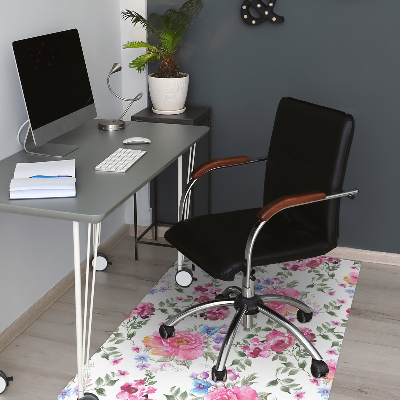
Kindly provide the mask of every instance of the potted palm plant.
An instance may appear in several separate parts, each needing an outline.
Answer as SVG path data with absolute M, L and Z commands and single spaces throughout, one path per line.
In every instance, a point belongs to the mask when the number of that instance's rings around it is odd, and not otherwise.
M 185 31 L 188 29 L 203 7 L 203 0 L 188 0 L 181 6 L 179 10 L 169 9 L 163 14 L 152 13 L 146 18 L 134 11 L 126 10 L 122 11 L 122 17 L 126 20 L 130 19 L 134 25 L 139 24 L 145 28 L 150 35 L 154 35 L 157 39 L 157 44 L 151 44 L 141 41 L 137 41 L 129 42 L 123 46 L 124 49 L 131 48 L 145 48 L 147 52 L 134 59 L 129 65 L 134 68 L 139 72 L 144 72 L 149 63 L 161 60 L 157 72 L 149 75 L 149 89 L 153 107 L 153 112 L 161 114 L 178 114 L 185 111 L 185 104 L 189 81 L 189 75 L 179 71 L 179 66 L 174 57 L 174 55 Z

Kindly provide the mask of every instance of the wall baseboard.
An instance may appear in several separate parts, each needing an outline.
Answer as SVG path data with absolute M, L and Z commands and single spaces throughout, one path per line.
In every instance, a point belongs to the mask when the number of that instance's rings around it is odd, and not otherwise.
M 330 256 L 343 259 L 355 260 L 358 261 L 374 263 L 391 265 L 400 266 L 400 254 L 394 253 L 379 252 L 375 251 L 366 250 L 344 247 L 338 247 L 326 254 Z
M 0 334 L 0 352 L 6 347 L 18 336 L 23 332 L 53 304 L 67 292 L 71 288 L 74 286 L 74 271 L 72 271 L 51 289 L 40 299 L 7 328 Z M 119 243 L 123 238 L 130 234 L 130 225 L 123 225 L 118 231 L 99 247 L 99 252 L 106 253 Z M 86 259 L 81 264 L 81 275 L 84 276 L 86 271 Z
M 74 284 L 74 272 L 72 271 L 13 323 L 0 334 L 0 352 L 6 347 L 19 335 L 26 329 L 45 311 L 70 289 Z M 400 254 L 373 251 L 343 247 L 338 247 L 326 254 L 332 257 L 367 262 L 400 266 Z M 100 252 L 106 253 L 114 247 L 123 239 L 127 236 L 134 236 L 134 232 L 133 225 L 125 224 L 103 244 L 99 248 Z M 159 237 L 163 237 L 168 228 L 162 226 L 157 228 Z M 85 276 L 86 260 L 81 263 L 81 274 Z M 144 231 L 147 227 L 138 226 L 138 234 Z M 152 233 L 150 230 L 145 236 L 146 239 L 152 239 Z

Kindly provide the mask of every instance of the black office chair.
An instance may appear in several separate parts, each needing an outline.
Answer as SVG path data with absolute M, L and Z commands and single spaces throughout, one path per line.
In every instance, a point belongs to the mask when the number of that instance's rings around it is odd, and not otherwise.
M 215 169 L 249 164 L 262 161 L 266 161 L 266 171 L 264 185 L 264 207 L 202 216 L 180 221 L 166 232 L 165 238 L 190 260 L 214 278 L 232 282 L 236 273 L 243 272 L 243 284 L 241 288 L 233 286 L 227 288 L 213 300 L 193 306 L 172 317 L 161 326 L 159 331 L 162 338 L 166 339 L 174 335 L 175 326 L 186 317 L 213 307 L 222 306 L 234 306 L 236 311 L 221 348 L 216 364 L 212 369 L 213 381 L 225 381 L 227 377 L 225 364 L 236 333 L 242 320 L 245 330 L 253 327 L 253 315 L 261 313 L 278 323 L 293 335 L 312 357 L 311 374 L 317 378 L 326 376 L 329 370 L 318 351 L 297 327 L 278 313 L 264 304 L 270 302 L 282 302 L 298 308 L 297 318 L 300 323 L 311 321 L 314 311 L 304 303 L 290 297 L 272 294 L 255 295 L 253 266 L 278 263 L 324 255 L 338 245 L 340 197 L 354 198 L 358 190 L 342 193 L 342 185 L 354 130 L 354 121 L 351 115 L 336 110 L 289 98 L 283 98 L 279 103 L 267 158 L 252 160 L 248 157 L 235 157 L 210 161 L 194 170 L 180 205 L 180 216 L 187 215 L 186 205 L 190 190 L 195 182 L 203 175 Z

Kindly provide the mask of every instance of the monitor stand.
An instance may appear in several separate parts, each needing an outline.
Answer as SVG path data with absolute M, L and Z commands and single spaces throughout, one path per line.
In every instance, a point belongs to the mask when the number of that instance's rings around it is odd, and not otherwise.
M 79 146 L 62 144 L 49 143 L 39 146 L 35 145 L 31 129 L 29 129 L 26 135 L 24 142 L 24 149 L 28 154 L 45 156 L 52 157 L 61 158 L 77 149 Z

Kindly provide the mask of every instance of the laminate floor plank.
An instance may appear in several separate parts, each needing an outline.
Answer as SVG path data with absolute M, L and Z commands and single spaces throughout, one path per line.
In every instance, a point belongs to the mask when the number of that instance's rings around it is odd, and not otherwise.
M 400 267 L 367 263 L 363 263 L 337 368 L 330 400 L 400 400 L 400 381 L 397 365 L 400 355 Z M 1 400 L 27 399 L 32 400 L 56 400 L 58 394 L 76 373 L 77 369 L 76 362 L 74 288 L 68 291 L 0 354 L 0 368 L 15 379 L 1 396 Z M 139 261 L 134 260 L 134 238 L 128 235 L 107 254 L 113 264 L 104 271 L 96 272 L 96 285 L 91 344 L 91 355 L 96 351 L 172 265 L 178 256 L 176 250 L 169 248 L 143 245 L 139 245 Z

